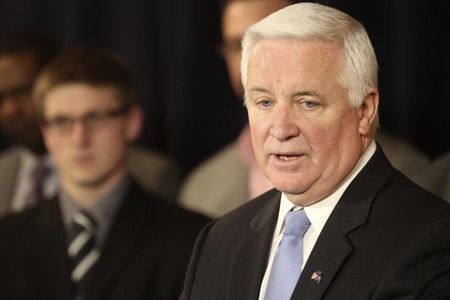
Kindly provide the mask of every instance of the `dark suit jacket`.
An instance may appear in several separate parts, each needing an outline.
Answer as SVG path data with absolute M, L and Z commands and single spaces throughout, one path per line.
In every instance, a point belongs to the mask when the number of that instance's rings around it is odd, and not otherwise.
M 389 300 L 393 299 L 400 300 L 446 300 L 450 299 L 450 218 L 446 218 L 434 223 L 420 233 L 420 234 L 415 240 L 413 247 L 409 247 L 389 268 L 387 273 L 377 287 L 373 300 Z M 441 239 L 444 234 L 448 238 Z
M 346 190 L 327 221 L 303 270 L 291 299 L 313 300 L 318 299 L 342 300 L 367 299 L 371 297 L 377 284 L 389 266 L 411 242 L 417 233 L 437 220 L 450 215 L 450 206 L 442 200 L 427 192 L 410 181 L 391 166 L 379 146 L 375 154 Z M 271 240 L 279 210 L 280 192 L 272 190 L 235 210 L 206 227 L 198 237 L 187 273 L 184 290 L 180 299 L 257 299 L 267 263 Z M 310 278 L 315 271 L 321 271 L 324 278 L 318 283 Z M 443 239 L 448 239 L 448 233 L 439 235 Z
M 99 259 L 90 272 L 93 279 L 88 287 L 87 299 L 176 299 L 181 291 L 185 271 L 196 235 L 208 220 L 202 216 L 188 212 L 157 198 L 144 193 L 136 184 L 132 183 L 113 223 Z M 66 237 L 58 201 L 54 199 L 43 203 L 36 207 L 16 215 L 11 215 L 0 221 L 0 300 L 36 299 L 57 300 L 73 299 L 69 273 L 69 264 L 66 254 Z

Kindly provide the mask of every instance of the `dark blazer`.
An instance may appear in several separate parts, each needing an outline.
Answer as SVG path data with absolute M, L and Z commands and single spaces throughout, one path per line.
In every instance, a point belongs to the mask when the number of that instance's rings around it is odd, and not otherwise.
M 393 299 L 400 300 L 439 300 L 437 299 L 446 300 L 450 299 L 450 218 L 446 218 L 434 223 L 425 230 L 422 231 L 415 241 L 413 246 L 403 253 L 397 261 L 390 266 L 387 273 L 377 287 L 373 300 L 389 300 Z M 447 235 L 447 238 L 442 239 L 442 235 Z
M 378 282 L 392 262 L 400 256 L 403 250 L 409 246 L 416 234 L 429 225 L 444 217 L 450 216 L 450 205 L 414 184 L 390 165 L 379 145 L 374 155 L 345 191 L 326 223 L 304 268 L 291 299 L 313 300 L 318 299 L 367 299 L 371 297 Z M 279 210 L 280 192 L 273 190 L 253 200 L 207 226 L 198 237 L 187 273 L 184 289 L 180 299 L 257 299 L 267 262 L 270 245 Z M 320 270 L 323 278 L 320 282 L 311 279 L 312 274 Z M 448 240 L 448 232 L 440 233 L 440 238 Z
M 113 223 L 99 259 L 90 272 L 93 279 L 87 289 L 86 300 L 101 299 L 176 299 L 181 291 L 185 271 L 196 235 L 208 220 L 202 216 L 191 213 L 147 194 L 133 182 L 127 192 L 123 203 Z M 58 200 L 54 199 L 43 203 L 36 207 L 16 215 L 11 215 L 0 221 L 0 300 L 36 299 L 57 300 L 73 299 L 68 260 L 66 256 L 66 239 Z

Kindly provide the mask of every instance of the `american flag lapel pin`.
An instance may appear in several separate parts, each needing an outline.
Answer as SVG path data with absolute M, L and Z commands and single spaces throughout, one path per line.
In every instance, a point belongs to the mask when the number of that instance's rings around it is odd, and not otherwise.
M 320 271 L 316 271 L 312 273 L 311 280 L 312 280 L 317 284 L 319 284 L 323 278 L 322 271 L 318 270 Z

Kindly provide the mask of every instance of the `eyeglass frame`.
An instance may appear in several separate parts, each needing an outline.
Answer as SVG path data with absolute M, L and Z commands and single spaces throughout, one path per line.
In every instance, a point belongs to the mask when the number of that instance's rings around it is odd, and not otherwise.
M 96 130 L 104 126 L 106 122 L 110 119 L 118 117 L 128 112 L 131 106 L 121 106 L 121 107 L 113 109 L 101 111 L 91 111 L 83 115 L 78 117 L 58 116 L 48 119 L 44 118 L 41 122 L 41 124 L 44 128 L 53 132 L 62 134 L 69 133 L 73 130 L 75 124 L 78 123 L 82 124 L 88 131 Z

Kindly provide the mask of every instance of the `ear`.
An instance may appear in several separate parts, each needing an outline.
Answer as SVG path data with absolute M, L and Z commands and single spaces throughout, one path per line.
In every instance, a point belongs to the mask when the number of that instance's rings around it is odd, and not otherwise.
M 362 136 L 366 136 L 376 129 L 375 123 L 377 122 L 378 114 L 379 94 L 377 90 L 371 90 L 366 96 L 362 104 L 359 109 L 359 132 Z
M 129 109 L 128 114 L 128 118 L 127 122 L 128 122 L 126 130 L 126 136 L 127 142 L 131 143 L 132 142 L 136 140 L 139 136 L 141 132 L 143 125 L 144 115 L 142 110 L 140 106 L 136 105 L 134 105 Z

